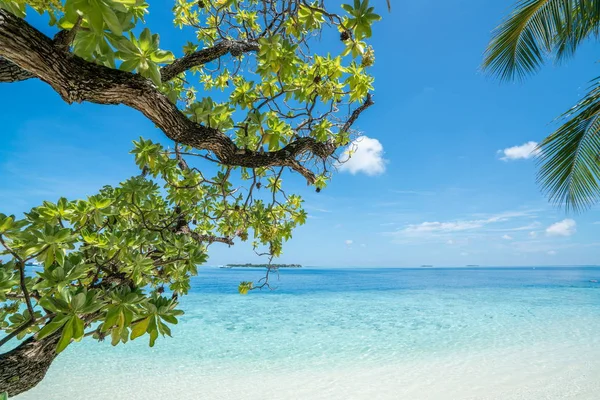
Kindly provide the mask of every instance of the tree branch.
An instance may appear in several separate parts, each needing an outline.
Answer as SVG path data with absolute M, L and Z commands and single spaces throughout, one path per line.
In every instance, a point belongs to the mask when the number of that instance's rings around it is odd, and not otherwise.
M 9 83 L 21 81 L 33 78 L 36 76 L 21 68 L 15 64 L 1 57 L 0 58 L 0 82 L 5 82 Z
M 220 237 L 212 235 L 202 235 L 198 233 L 191 230 L 188 225 L 184 225 L 179 229 L 177 233 L 181 234 L 188 235 L 192 238 L 199 243 L 208 243 L 210 244 L 216 242 L 228 244 L 230 246 L 234 245 L 233 239 L 226 237 Z
M 9 334 L 4 337 L 0 340 L 0 347 L 2 346 L 13 338 L 33 325 L 37 322 L 40 322 L 47 319 L 53 318 L 56 315 L 53 313 L 49 313 L 39 319 L 34 319 L 32 315 L 31 318 Z
M 164 95 L 158 91 L 152 82 L 139 75 L 109 68 L 86 61 L 70 53 L 63 52 L 52 40 L 25 21 L 0 8 L 0 56 L 28 71 L 47 83 L 68 103 L 88 101 L 99 104 L 124 104 L 139 111 L 149 119 L 173 141 L 190 146 L 199 150 L 207 150 L 213 152 L 221 164 L 251 168 L 280 166 L 290 168 L 303 175 L 309 184 L 315 183 L 316 176 L 311 170 L 303 166 L 299 160 L 303 155 L 315 156 L 325 160 L 335 152 L 336 146 L 331 142 L 323 143 L 309 137 L 301 137 L 279 150 L 267 152 L 241 149 L 226 135 L 221 131 L 195 123 L 188 118 Z M 362 111 L 373 103 L 366 102 L 345 124 L 348 128 Z
M 16 258 L 19 272 L 19 284 L 23 294 L 29 314 L 31 319 L 35 322 L 34 310 L 31 302 L 31 298 L 26 284 L 25 269 L 25 262 L 22 257 L 12 249 L 4 240 L 0 234 L 0 243 L 12 256 Z
M 368 93 L 365 100 L 363 104 L 353 111 L 352 113 L 342 128 L 342 132 L 348 132 L 351 127 L 354 123 L 359 117 L 361 113 L 374 104 L 372 98 L 372 94 Z
M 69 30 L 62 30 L 57 33 L 54 38 L 55 45 L 59 47 L 64 51 L 69 51 L 70 48 L 81 25 L 82 21 L 82 16 L 80 15 L 77 20 L 73 27 Z
M 254 41 L 241 41 L 225 40 L 220 42 L 212 47 L 206 48 L 183 57 L 176 60 L 172 63 L 162 68 L 161 73 L 162 81 L 165 82 L 170 80 L 177 75 L 190 69 L 213 61 L 229 53 L 236 57 L 246 52 L 259 51 L 259 45 Z

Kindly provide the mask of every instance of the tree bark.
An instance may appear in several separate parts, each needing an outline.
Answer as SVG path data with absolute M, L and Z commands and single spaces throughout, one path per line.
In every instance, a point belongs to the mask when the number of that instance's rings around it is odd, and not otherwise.
M 56 348 L 60 335 L 60 331 L 41 340 L 38 340 L 33 336 L 20 343 L 16 348 L 0 355 L 0 393 L 7 392 L 10 398 L 33 388 L 44 378 L 49 367 L 56 357 Z
M 20 67 L 5 59 L 0 56 L 0 82 L 7 82 L 9 83 L 21 81 L 29 79 L 36 77 L 29 72 L 20 68 Z

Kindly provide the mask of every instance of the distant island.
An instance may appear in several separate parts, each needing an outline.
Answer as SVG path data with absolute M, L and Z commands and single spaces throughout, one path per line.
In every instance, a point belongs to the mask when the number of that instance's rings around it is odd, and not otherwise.
M 479 267 L 479 265 L 471 264 L 470 265 L 466 265 L 466 267 Z
M 248 263 L 244 264 L 228 264 L 219 268 L 228 268 L 226 269 L 235 268 L 266 268 L 270 269 L 289 268 L 299 268 L 303 267 L 299 264 L 255 264 Z
M 434 266 L 432 265 L 421 265 L 421 268 L 431 268 Z

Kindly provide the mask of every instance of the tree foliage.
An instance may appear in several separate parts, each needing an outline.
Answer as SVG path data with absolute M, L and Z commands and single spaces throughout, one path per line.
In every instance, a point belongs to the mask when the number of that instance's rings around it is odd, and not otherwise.
M 194 39 L 183 44 L 181 49 L 163 49 L 158 35 L 145 24 L 145 15 L 154 9 L 141 0 L 0 0 L 0 83 L 39 78 L 51 86 L 67 102 L 89 101 L 101 104 L 123 104 L 142 112 L 173 142 L 158 143 L 142 138 L 134 142 L 133 156 L 141 172 L 115 187 L 106 186 L 86 199 L 48 201 L 24 214 L 23 218 L 0 214 L 0 242 L 5 261 L 0 265 L 0 329 L 7 334 L 0 343 L 33 335 L 36 340 L 59 336 L 56 352 L 64 350 L 71 342 L 90 336 L 100 340 L 109 337 L 114 346 L 144 336 L 152 347 L 159 336 L 168 336 L 181 313 L 177 299 L 190 290 L 190 278 L 207 259 L 207 248 L 213 243 L 232 245 L 237 241 L 251 241 L 256 251 L 273 258 L 281 254 L 283 243 L 291 237 L 294 228 L 307 220 L 300 196 L 284 192 L 285 170 L 297 172 L 318 191 L 325 187 L 336 162 L 338 149 L 349 144 L 357 117 L 372 104 L 373 77 L 367 71 L 374 62 L 374 52 L 367 42 L 372 33 L 372 24 L 380 18 L 366 0 L 356 0 L 334 11 L 319 2 L 259 0 L 176 0 L 173 7 L 174 25 Z M 40 12 L 58 32 L 51 39 L 29 24 L 27 12 Z M 240 294 L 261 286 L 242 281 Z M 42 270 L 27 274 L 27 264 L 39 262 Z
M 511 14 L 495 31 L 485 55 L 484 68 L 504 80 L 521 79 L 538 70 L 547 58 L 554 57 L 556 61 L 561 61 L 573 55 L 581 44 L 590 37 L 598 37 L 600 30 L 600 0 L 520 0 Z M 600 199 L 600 124 L 598 120 L 600 109 L 600 96 L 597 77 L 589 93 L 577 104 L 561 117 L 566 120 L 561 127 L 543 141 L 539 146 L 541 167 L 538 179 L 543 188 L 554 202 L 578 211 L 597 203 Z

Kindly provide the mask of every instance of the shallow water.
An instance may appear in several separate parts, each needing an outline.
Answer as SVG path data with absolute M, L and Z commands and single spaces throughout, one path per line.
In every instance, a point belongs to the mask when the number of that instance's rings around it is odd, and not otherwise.
M 518 399 L 596 399 L 600 384 L 600 283 L 589 282 L 600 277 L 600 268 L 567 268 L 383 269 L 327 269 L 307 268 L 281 271 L 280 279 L 273 282 L 277 289 L 251 292 L 248 296 L 240 296 L 236 290 L 238 281 L 259 279 L 264 271 L 205 268 L 194 281 L 192 293 L 181 301 L 186 314 L 173 330 L 174 337 L 157 341 L 155 348 L 148 348 L 146 338 L 115 347 L 89 340 L 73 344 L 58 358 L 41 385 L 17 399 L 140 399 L 154 396 L 173 399 Z

